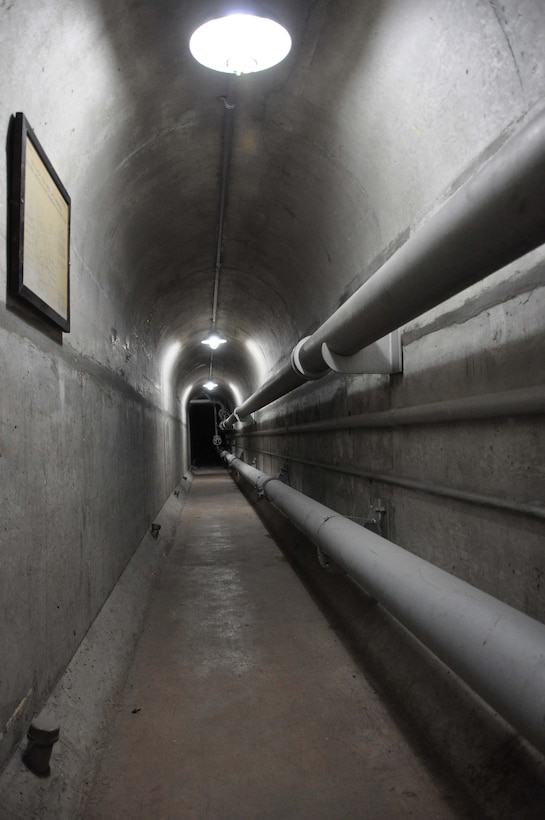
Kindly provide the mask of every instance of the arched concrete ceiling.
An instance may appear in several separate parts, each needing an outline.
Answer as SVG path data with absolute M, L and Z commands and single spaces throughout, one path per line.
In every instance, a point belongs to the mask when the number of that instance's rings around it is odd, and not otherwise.
M 454 179 L 460 178 L 541 98 L 545 71 L 542 57 L 545 5 L 539 0 L 507 0 L 502 5 L 484 0 L 278 0 L 274 10 L 286 19 L 293 38 L 293 51 L 280 67 L 238 80 L 218 305 L 218 328 L 230 340 L 214 359 L 224 378 L 250 391 L 287 356 L 296 341 L 323 321 L 446 194 Z M 23 9 L 2 5 L 2 27 L 9 40 L 8 70 L 18 91 L 5 105 L 9 111 L 24 110 L 73 197 L 73 265 L 87 272 L 90 285 L 74 278 L 73 344 L 108 360 L 108 328 L 120 328 L 142 366 L 165 344 L 178 340 L 182 346 L 175 370 L 181 386 L 206 371 L 209 351 L 199 343 L 210 327 L 214 283 L 226 76 L 196 65 L 188 50 L 188 39 L 205 6 L 200 0 L 79 0 L 75 3 L 29 0 Z M 19 77 L 28 74 L 24 93 Z

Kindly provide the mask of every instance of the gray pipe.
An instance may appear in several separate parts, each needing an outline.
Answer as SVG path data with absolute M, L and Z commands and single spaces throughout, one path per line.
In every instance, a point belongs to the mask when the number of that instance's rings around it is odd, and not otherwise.
M 544 111 L 502 147 L 382 266 L 378 275 L 374 275 L 325 322 L 304 344 L 300 353 L 302 363 L 310 370 L 319 369 L 323 342 L 338 354 L 350 355 L 545 242 L 545 113 Z
M 453 399 L 421 405 L 389 409 L 384 411 L 372 412 L 262 430 L 241 433 L 242 437 L 255 436 L 276 436 L 366 428 L 381 428 L 450 422 L 545 414 L 545 388 L 538 386 Z
M 226 462 L 259 490 L 311 540 L 469 685 L 477 693 L 541 751 L 545 752 L 545 625 L 526 615 L 347 519 L 334 511 L 224 452 Z
M 545 240 L 545 113 L 541 113 L 507 142 L 431 217 L 407 241 L 402 247 L 307 339 L 297 345 L 297 368 L 301 381 L 285 389 L 273 379 L 264 386 L 265 396 L 273 395 L 275 399 L 302 383 L 306 374 L 322 375 L 325 368 L 321 346 L 326 344 L 335 354 L 350 356 L 414 318 L 542 244 Z M 268 403 L 257 398 L 260 391 L 246 400 L 242 407 L 251 406 L 253 412 Z M 239 417 L 249 414 L 237 411 Z
M 220 426 L 223 430 L 231 427 L 238 421 L 242 420 L 250 415 L 254 411 L 263 407 L 305 383 L 307 379 L 300 374 L 289 364 L 283 367 L 279 373 L 243 402 Z
M 345 465 L 337 465 L 300 458 L 257 448 L 248 447 L 249 452 L 270 456 L 275 458 L 345 475 L 353 476 L 362 479 L 406 488 L 410 490 L 453 499 L 467 503 L 534 517 L 541 520 L 545 520 L 545 507 L 527 503 L 514 501 L 465 490 L 442 486 L 435 483 L 431 484 L 418 480 L 390 474 L 386 474 L 349 467 Z

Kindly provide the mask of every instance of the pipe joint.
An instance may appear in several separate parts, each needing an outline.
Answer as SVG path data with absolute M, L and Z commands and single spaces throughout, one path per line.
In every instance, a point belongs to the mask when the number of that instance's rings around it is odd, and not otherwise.
M 219 429 L 223 431 L 231 430 L 233 428 L 234 424 L 241 421 L 238 412 L 237 413 L 238 408 L 235 408 L 229 417 L 219 423 Z
M 307 380 L 316 380 L 321 378 L 331 370 L 327 367 L 322 371 L 318 373 L 312 372 L 305 368 L 301 361 L 301 351 L 303 346 L 310 337 L 308 336 L 300 340 L 293 349 L 291 356 L 291 366 L 296 373 Z
M 320 546 L 322 546 L 321 541 L 321 537 L 320 539 L 322 529 L 326 524 L 329 521 L 334 518 L 343 518 L 339 515 L 329 515 L 324 518 L 317 528 L 317 539 Z
M 317 558 L 320 565 L 325 571 L 331 574 L 345 574 L 341 567 L 332 560 L 329 555 L 324 552 L 318 545 L 317 548 Z
M 317 552 L 317 558 L 320 565 L 327 572 L 334 574 L 344 574 L 344 570 L 334 561 L 332 559 L 328 552 L 324 551 L 321 536 L 322 530 L 329 520 L 342 517 L 338 515 L 331 515 L 325 517 L 316 529 L 316 537 L 315 541 Z
M 269 476 L 264 479 L 259 478 L 256 484 L 256 488 L 261 495 L 264 495 L 264 490 L 266 486 L 269 482 L 279 480 L 274 476 Z
M 266 497 L 265 490 L 266 486 L 269 482 L 279 480 L 274 476 L 267 476 L 269 477 L 261 478 L 263 477 L 258 478 L 255 484 L 255 489 L 257 493 L 259 499 Z

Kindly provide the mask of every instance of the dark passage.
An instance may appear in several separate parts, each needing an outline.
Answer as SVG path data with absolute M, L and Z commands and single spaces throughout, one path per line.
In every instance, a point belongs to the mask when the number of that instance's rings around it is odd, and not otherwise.
M 213 439 L 216 431 L 215 426 L 215 405 L 211 402 L 200 402 L 196 404 L 190 404 L 189 412 L 191 463 L 197 467 L 212 467 L 221 465 L 221 460 L 213 443 Z

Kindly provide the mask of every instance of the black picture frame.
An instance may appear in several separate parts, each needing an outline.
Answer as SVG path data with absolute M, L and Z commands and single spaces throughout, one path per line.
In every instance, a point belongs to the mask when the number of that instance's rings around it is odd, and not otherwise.
M 27 302 L 65 332 L 70 332 L 70 233 L 71 199 L 23 113 L 18 112 L 13 119 L 10 140 L 9 263 L 8 289 L 11 295 Z

